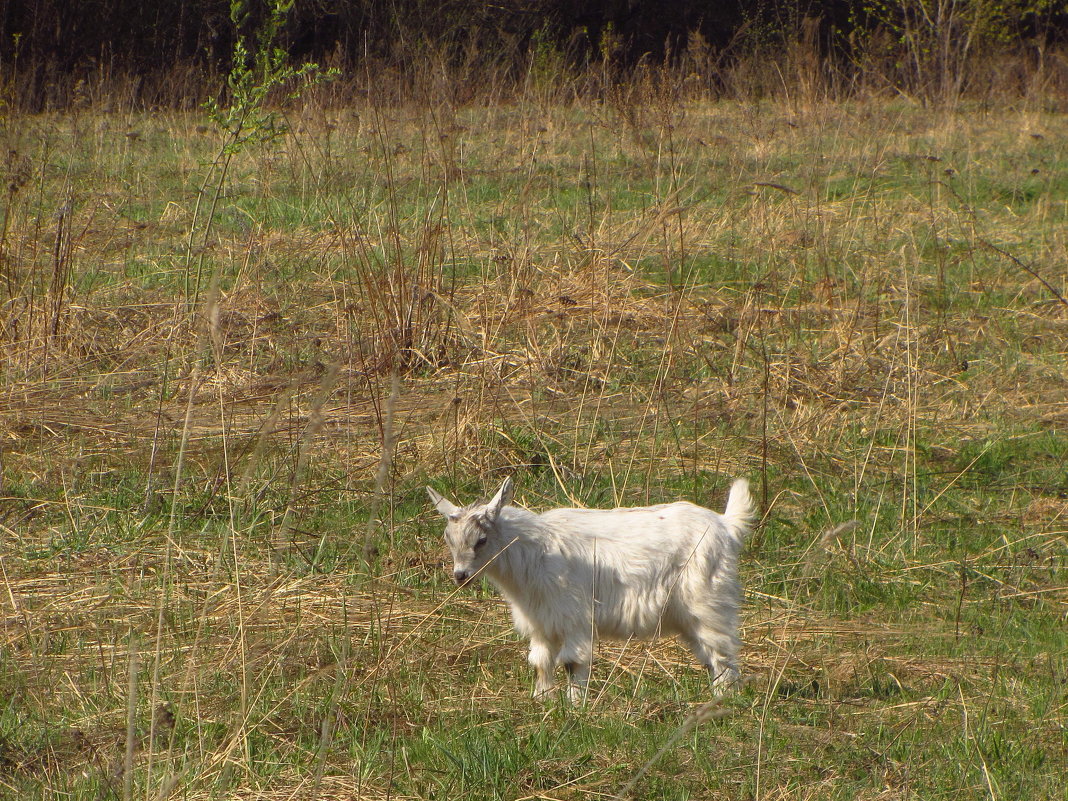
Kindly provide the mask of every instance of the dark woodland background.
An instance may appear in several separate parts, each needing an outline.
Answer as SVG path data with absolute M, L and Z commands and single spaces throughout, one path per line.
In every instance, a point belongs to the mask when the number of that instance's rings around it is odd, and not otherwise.
M 595 72 L 598 79 L 574 82 L 575 92 L 603 91 L 605 81 L 631 78 L 636 70 L 665 67 L 697 78 L 693 85 L 712 95 L 773 92 L 797 80 L 819 86 L 822 93 L 839 97 L 862 91 L 895 91 L 924 99 L 1060 91 L 1068 81 L 1068 3 L 1063 0 L 958 1 L 952 0 L 833 0 L 829 2 L 641 0 L 295 0 L 278 41 L 293 61 L 337 67 L 351 80 L 334 88 L 340 102 L 346 93 L 378 91 L 393 99 L 426 91 L 427 74 L 447 75 L 454 100 L 474 99 L 491 82 L 497 93 L 519 85 L 537 64 L 574 75 Z M 266 0 L 238 0 L 236 12 L 229 0 L 1 0 L 0 5 L 0 64 L 8 105 L 31 111 L 69 107 L 108 95 L 141 108 L 193 107 L 219 87 L 218 77 L 229 70 L 235 41 L 242 35 L 253 41 L 269 11 Z

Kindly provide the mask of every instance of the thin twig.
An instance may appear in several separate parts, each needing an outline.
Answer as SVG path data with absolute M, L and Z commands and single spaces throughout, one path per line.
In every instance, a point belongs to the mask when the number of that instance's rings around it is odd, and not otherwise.
M 1056 298 L 1063 305 L 1068 306 L 1068 300 L 1052 285 L 1042 276 L 1038 272 L 1011 253 L 995 245 L 984 239 L 980 238 L 978 242 L 998 254 L 1008 259 L 1042 283 Z

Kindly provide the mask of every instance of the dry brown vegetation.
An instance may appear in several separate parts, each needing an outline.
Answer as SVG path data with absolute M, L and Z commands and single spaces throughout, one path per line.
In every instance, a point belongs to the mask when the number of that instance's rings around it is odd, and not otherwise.
M 571 798 L 617 794 L 709 695 L 676 645 L 603 644 L 590 708 L 575 711 L 531 705 L 521 650 L 493 593 L 452 590 L 423 482 L 466 497 L 511 472 L 525 505 L 637 503 L 685 496 L 716 507 L 730 474 L 754 478 L 765 517 L 747 553 L 746 690 L 653 763 L 633 791 L 640 797 L 788 798 L 1055 797 L 1065 757 L 1065 426 L 1068 421 L 1068 181 L 1064 119 L 1030 103 L 996 112 L 932 110 L 901 103 L 694 103 L 646 89 L 602 103 L 547 103 L 541 94 L 509 105 L 314 108 L 292 113 L 286 139 L 237 154 L 209 227 L 200 188 L 218 141 L 196 116 L 78 113 L 5 119 L 8 170 L 0 254 L 0 568 L 0 786 L 14 797 L 418 797 Z

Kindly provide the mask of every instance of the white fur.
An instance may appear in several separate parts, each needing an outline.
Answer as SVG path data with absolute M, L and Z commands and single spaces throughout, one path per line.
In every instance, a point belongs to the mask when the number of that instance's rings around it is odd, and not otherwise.
M 530 640 L 529 661 L 537 672 L 536 695 L 551 691 L 555 666 L 564 665 L 570 677 L 569 695 L 574 701 L 583 697 L 588 681 L 595 636 L 617 639 L 678 635 L 710 672 L 717 690 L 737 682 L 738 620 L 741 592 L 737 569 L 738 556 L 754 512 L 746 480 L 734 481 L 724 515 L 687 502 L 608 510 L 557 509 L 538 514 L 511 505 L 512 481 L 507 478 L 491 502 L 459 508 L 428 487 L 429 496 L 447 520 L 445 536 L 454 560 L 454 579 L 464 585 L 483 572 L 509 602 L 517 631 Z

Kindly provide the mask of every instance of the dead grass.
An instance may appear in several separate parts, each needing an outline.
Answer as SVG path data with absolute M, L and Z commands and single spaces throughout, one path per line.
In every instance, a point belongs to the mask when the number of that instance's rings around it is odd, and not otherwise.
M 312 117 L 279 148 L 237 158 L 204 260 L 219 287 L 187 307 L 182 259 L 208 136 L 182 115 L 30 119 L 6 133 L 23 184 L 8 194 L 0 266 L 0 609 L 2 786 L 10 793 L 120 796 L 131 743 L 138 794 L 226 797 L 583 797 L 616 794 L 708 697 L 676 644 L 603 644 L 590 708 L 573 712 L 530 706 L 523 660 L 500 601 L 448 587 L 434 516 L 421 501 L 426 479 L 468 494 L 513 471 L 526 505 L 635 503 L 684 495 L 715 507 L 725 474 L 757 478 L 765 517 L 747 556 L 746 671 L 753 679 L 721 724 L 707 722 L 642 775 L 638 797 L 836 797 L 909 798 L 937 792 L 1010 795 L 1018 773 L 1040 797 L 1063 748 L 1035 731 L 1063 726 L 1064 519 L 1065 307 L 1049 289 L 1067 294 L 1062 119 L 1032 111 L 947 114 L 885 104 L 774 106 L 688 103 L 661 97 L 639 126 L 627 107 L 546 104 L 448 109 L 448 119 L 416 107 Z M 126 735 L 131 642 L 137 642 L 135 734 Z M 1023 745 L 994 762 L 1002 731 Z M 1033 273 L 982 244 L 996 243 Z

